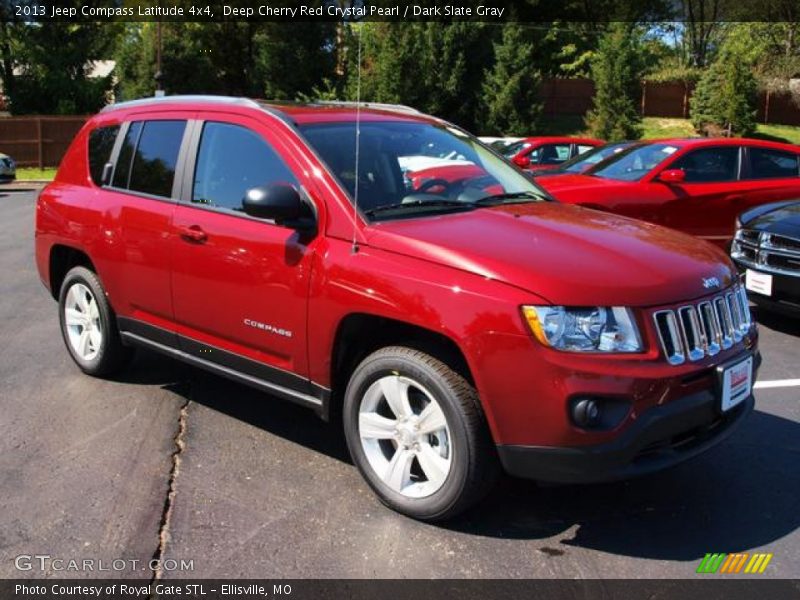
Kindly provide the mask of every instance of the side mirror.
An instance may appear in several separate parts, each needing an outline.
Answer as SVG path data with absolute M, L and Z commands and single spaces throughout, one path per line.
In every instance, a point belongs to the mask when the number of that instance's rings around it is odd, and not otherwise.
M 518 156 L 513 159 L 514 163 L 519 167 L 524 169 L 529 168 L 531 164 L 531 159 L 527 156 Z
M 313 223 L 313 217 L 309 208 L 302 199 L 299 192 L 294 186 L 286 184 L 271 184 L 273 185 L 255 187 L 247 190 L 242 202 L 243 211 L 248 215 L 257 218 L 274 220 L 277 224 L 300 229 L 307 229 L 309 225 Z
M 685 181 L 685 172 L 681 169 L 668 169 L 663 171 L 658 175 L 657 179 L 662 182 L 667 183 L 680 183 Z

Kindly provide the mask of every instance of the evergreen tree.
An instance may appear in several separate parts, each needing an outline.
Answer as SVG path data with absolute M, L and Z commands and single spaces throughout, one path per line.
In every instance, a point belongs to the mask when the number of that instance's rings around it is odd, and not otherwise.
M 462 22 L 449 24 L 433 23 L 390 23 L 371 22 L 356 25 L 356 35 L 361 35 L 362 52 L 361 69 L 361 100 L 405 104 L 426 112 L 441 116 L 471 130 L 477 129 L 482 102 L 480 97 L 484 73 L 492 59 L 492 29 L 481 23 Z M 353 39 L 347 50 L 351 58 L 346 89 L 348 98 L 355 99 L 358 76 L 357 61 L 357 39 Z
M 487 72 L 482 94 L 485 105 L 484 131 L 504 135 L 525 135 L 533 131 L 542 107 L 539 96 L 540 75 L 535 65 L 535 49 L 529 34 L 517 23 L 509 23 L 503 27 L 502 40 L 494 45 L 494 66 Z
M 109 58 L 112 49 L 118 36 L 119 26 L 114 23 L 85 22 L 81 23 L 53 21 L 33 24 L 14 23 L 3 27 L 8 35 L 14 37 L 16 50 L 12 65 L 18 71 L 13 76 L 13 83 L 7 91 L 10 98 L 10 109 L 15 114 L 85 114 L 95 112 L 107 103 L 113 83 L 111 74 L 101 77 L 90 77 L 95 62 Z
M 610 141 L 628 139 L 638 139 L 642 135 L 640 109 L 641 83 L 643 68 L 640 59 L 641 54 L 637 39 L 630 23 L 613 22 L 601 39 L 597 52 L 592 61 L 591 70 L 595 85 L 594 106 L 587 118 L 590 130 L 594 136 Z
M 697 131 L 706 135 L 751 135 L 755 130 L 755 108 L 757 89 L 756 80 L 748 63 L 742 54 L 729 46 L 723 49 L 715 62 L 705 71 L 698 84 L 691 101 L 691 121 Z
M 335 23 L 297 23 L 290 25 L 275 22 L 225 21 L 217 23 L 193 22 L 167 22 L 162 24 L 162 84 L 168 94 L 195 93 L 237 95 L 283 100 L 293 99 L 299 94 L 307 94 L 334 75 L 335 57 L 333 42 Z M 118 95 L 126 99 L 151 95 L 155 89 L 156 53 L 156 23 L 129 23 L 117 52 L 119 79 Z

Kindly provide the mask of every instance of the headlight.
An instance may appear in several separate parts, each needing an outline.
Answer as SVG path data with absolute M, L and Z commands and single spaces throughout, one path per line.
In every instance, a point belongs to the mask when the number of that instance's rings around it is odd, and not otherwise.
M 638 352 L 642 351 L 642 344 L 632 312 L 626 307 L 587 307 L 575 308 L 559 306 L 522 306 L 523 314 L 535 337 L 543 344 L 558 350 L 574 352 L 616 352 L 621 353 Z

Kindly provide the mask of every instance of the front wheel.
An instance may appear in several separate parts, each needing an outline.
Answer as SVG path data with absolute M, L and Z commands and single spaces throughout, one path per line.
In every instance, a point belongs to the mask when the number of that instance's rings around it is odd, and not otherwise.
M 411 348 L 397 346 L 382 349 L 367 357 L 355 370 L 347 388 L 344 406 L 344 427 L 350 453 L 357 467 L 384 504 L 397 511 L 418 519 L 433 521 L 453 517 L 481 499 L 494 483 L 498 472 L 496 453 L 488 432 L 475 389 L 462 377 L 436 358 Z

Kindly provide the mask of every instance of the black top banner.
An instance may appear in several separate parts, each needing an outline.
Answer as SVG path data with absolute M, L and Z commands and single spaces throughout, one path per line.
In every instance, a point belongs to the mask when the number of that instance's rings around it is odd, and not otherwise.
M 37 22 L 60 21 L 191 21 L 198 22 L 249 21 L 305 22 L 414 21 L 546 22 L 563 21 L 593 23 L 605 21 L 650 22 L 675 21 L 762 21 L 785 22 L 800 18 L 800 0 L 760 0 L 756 3 L 745 3 L 735 0 L 593 0 L 397 0 L 276 0 L 251 2 L 238 0 L 223 2 L 164 0 L 71 1 L 47 2 L 24 0 L 0 0 L 0 21 Z

